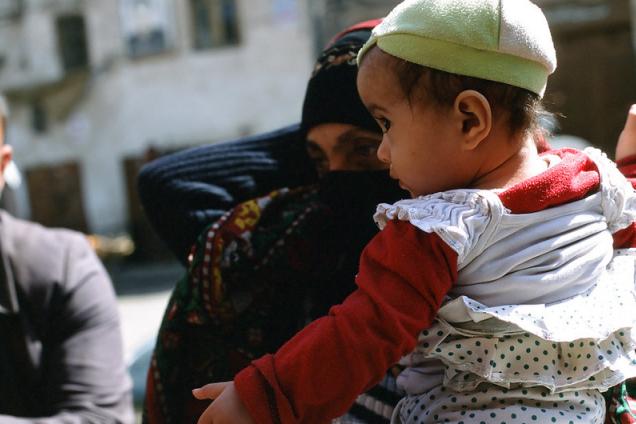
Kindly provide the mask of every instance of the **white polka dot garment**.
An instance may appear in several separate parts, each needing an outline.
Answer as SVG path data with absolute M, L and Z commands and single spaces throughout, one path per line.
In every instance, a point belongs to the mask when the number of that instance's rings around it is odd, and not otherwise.
M 439 312 L 434 325 L 420 334 L 418 347 L 401 361 L 406 368 L 398 378 L 398 384 L 407 394 L 395 410 L 392 421 L 406 423 L 480 423 L 516 422 L 603 423 L 604 403 L 600 392 L 636 374 L 636 297 L 634 287 L 634 257 L 631 251 L 613 252 L 611 234 L 636 220 L 636 196 L 631 186 L 611 162 L 599 150 L 589 149 L 585 152 L 597 163 L 601 176 L 600 191 L 582 200 L 530 214 L 511 214 L 502 204 L 495 192 L 482 190 L 455 190 L 379 206 L 375 218 L 380 227 L 393 218 L 407 220 L 425 232 L 434 232 L 458 253 L 459 276 L 457 283 Z M 561 160 L 555 156 L 549 160 L 554 163 Z

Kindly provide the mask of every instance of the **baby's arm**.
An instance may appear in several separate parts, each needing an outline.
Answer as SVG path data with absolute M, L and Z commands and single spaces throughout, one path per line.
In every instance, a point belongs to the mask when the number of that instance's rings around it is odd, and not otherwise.
M 619 137 L 616 148 L 615 157 L 617 162 L 632 156 L 636 155 L 636 103 L 629 108 L 625 125 Z
M 329 315 L 312 323 L 288 342 L 275 354 L 258 359 L 237 375 L 234 384 L 237 393 L 253 420 L 258 423 L 324 422 L 345 412 L 358 395 L 383 376 L 387 368 L 415 347 L 419 331 L 430 326 L 443 298 L 450 289 L 457 276 L 457 254 L 437 236 L 420 231 L 407 222 L 392 222 L 371 241 L 361 256 L 360 271 L 356 281 L 360 287 L 341 304 L 332 308 Z M 200 423 L 217 423 L 216 417 L 229 416 L 237 404 L 231 399 L 222 400 L 220 395 L 218 404 L 213 401 L 211 415 L 202 416 Z

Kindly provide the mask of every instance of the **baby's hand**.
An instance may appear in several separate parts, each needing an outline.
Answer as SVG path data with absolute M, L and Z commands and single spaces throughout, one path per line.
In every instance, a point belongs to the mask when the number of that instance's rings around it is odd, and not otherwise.
M 630 107 L 624 128 L 620 134 L 616 148 L 615 157 L 617 161 L 636 154 L 636 103 Z
M 193 390 L 194 397 L 200 400 L 207 399 L 212 399 L 213 401 L 210 406 L 206 409 L 198 420 L 198 424 L 254 424 L 254 423 L 243 404 L 236 391 L 233 382 L 223 382 L 221 383 L 212 383 Z

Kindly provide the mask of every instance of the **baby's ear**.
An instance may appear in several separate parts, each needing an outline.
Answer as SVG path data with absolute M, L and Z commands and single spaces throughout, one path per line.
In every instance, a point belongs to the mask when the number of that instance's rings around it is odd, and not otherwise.
M 475 149 L 490 133 L 492 126 L 492 111 L 488 100 L 480 93 L 474 90 L 465 90 L 458 94 L 455 100 L 453 108 L 453 114 L 457 117 L 461 130 L 464 141 L 464 147 L 468 150 Z

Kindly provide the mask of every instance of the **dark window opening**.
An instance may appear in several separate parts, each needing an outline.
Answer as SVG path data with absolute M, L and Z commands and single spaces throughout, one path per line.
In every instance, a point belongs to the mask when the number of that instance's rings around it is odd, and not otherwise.
M 55 165 L 34 167 L 26 170 L 26 176 L 32 220 L 47 226 L 68 228 L 87 233 L 87 225 L 83 203 L 81 173 L 80 164 L 74 161 Z
M 66 72 L 79 69 L 84 69 L 88 67 L 89 61 L 84 18 L 80 15 L 70 15 L 57 18 L 56 23 L 59 50 L 63 67 Z
M 21 18 L 24 12 L 25 8 L 24 0 L 3 0 L 0 4 L 0 20 L 17 20 Z
M 193 42 L 194 48 L 200 50 L 238 44 L 240 40 L 238 21 L 237 5 L 235 0 L 191 0 L 191 6 L 193 26 Z
M 128 37 L 128 50 L 131 57 L 141 57 L 161 53 L 167 49 L 167 44 L 165 35 L 163 30 L 156 28 L 144 33 L 137 33 Z
M 43 104 L 39 102 L 35 102 L 32 107 L 32 127 L 35 132 L 39 134 L 43 134 L 47 131 L 48 125 L 48 120 L 46 110 Z

